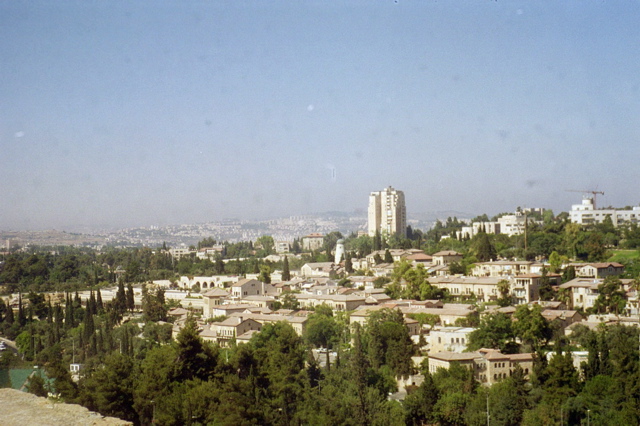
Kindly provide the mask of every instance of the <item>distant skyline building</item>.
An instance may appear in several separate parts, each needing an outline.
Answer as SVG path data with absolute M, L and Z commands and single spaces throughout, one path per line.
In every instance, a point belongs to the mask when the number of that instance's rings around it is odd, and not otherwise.
M 371 193 L 369 198 L 368 219 L 368 235 L 374 237 L 377 230 L 383 235 L 391 235 L 396 234 L 406 238 L 406 210 L 404 193 L 390 186 L 382 191 Z

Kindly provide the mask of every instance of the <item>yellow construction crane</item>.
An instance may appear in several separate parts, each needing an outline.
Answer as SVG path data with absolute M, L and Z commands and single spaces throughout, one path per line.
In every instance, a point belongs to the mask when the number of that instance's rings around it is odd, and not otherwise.
M 602 195 L 606 194 L 602 191 L 590 190 L 566 190 L 569 192 L 577 192 L 585 194 L 589 194 L 588 193 L 592 194 L 592 197 L 594 209 L 596 209 L 596 198 L 598 194 Z

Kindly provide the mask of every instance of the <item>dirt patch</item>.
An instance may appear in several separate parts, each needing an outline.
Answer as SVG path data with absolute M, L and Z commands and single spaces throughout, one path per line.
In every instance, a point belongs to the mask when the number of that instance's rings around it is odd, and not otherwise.
M 57 402 L 13 389 L 0 389 L 0 423 L 4 426 L 48 426 L 67 425 L 71 426 L 102 425 L 106 426 L 125 425 L 131 425 L 132 423 L 112 417 L 104 417 L 97 413 L 91 412 L 87 409 L 79 405 Z

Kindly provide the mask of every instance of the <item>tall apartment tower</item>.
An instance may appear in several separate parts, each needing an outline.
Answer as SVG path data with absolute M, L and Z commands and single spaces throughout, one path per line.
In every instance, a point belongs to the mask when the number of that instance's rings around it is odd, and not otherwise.
M 371 193 L 369 198 L 368 219 L 368 234 L 374 237 L 377 230 L 382 234 L 391 235 L 396 234 L 406 238 L 406 211 L 404 193 L 390 186 L 382 191 Z

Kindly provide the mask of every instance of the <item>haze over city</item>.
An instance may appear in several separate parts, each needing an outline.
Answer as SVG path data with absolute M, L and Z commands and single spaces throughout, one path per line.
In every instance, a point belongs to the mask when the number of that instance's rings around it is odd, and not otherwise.
M 449 2 L 401 1 L 153 3 L 0 2 L 0 230 L 79 227 L 122 227 L 211 221 L 231 217 L 250 219 L 328 211 L 366 211 L 369 192 L 392 186 L 405 192 L 407 213 L 445 210 L 493 214 L 526 206 L 566 211 L 582 197 L 573 189 L 605 191 L 598 204 L 616 206 L 637 205 L 640 149 L 640 30 L 640 4 L 630 1 L 608 2 Z

